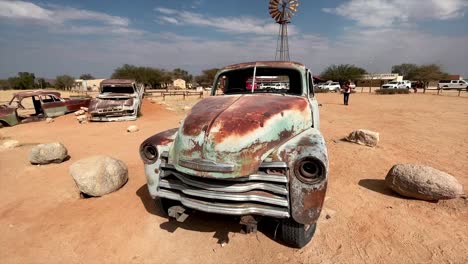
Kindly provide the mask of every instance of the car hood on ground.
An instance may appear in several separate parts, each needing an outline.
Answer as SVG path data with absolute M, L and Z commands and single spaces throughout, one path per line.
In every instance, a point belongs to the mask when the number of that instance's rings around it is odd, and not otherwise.
M 256 95 L 241 95 L 215 96 L 204 99 L 194 106 L 185 119 L 178 132 L 169 154 L 169 162 L 175 165 L 177 170 L 189 174 L 205 177 L 230 178 L 244 176 L 256 173 L 261 162 L 275 149 L 292 137 L 312 126 L 311 111 L 307 99 L 303 97 L 267 94 L 260 94 Z M 233 170 L 228 172 L 210 171 L 205 170 L 204 164 L 211 164 L 216 166 L 225 167 L 233 166 Z M 196 169 L 186 166 L 187 162 L 201 165 Z

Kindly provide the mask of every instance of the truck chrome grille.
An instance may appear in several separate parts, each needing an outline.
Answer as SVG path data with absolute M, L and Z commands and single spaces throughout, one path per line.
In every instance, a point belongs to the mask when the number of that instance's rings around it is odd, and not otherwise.
M 186 207 L 211 213 L 238 215 L 255 214 L 283 218 L 289 217 L 288 177 L 284 174 L 267 174 L 263 172 L 245 177 L 230 179 L 215 179 L 192 176 L 178 172 L 173 165 L 163 163 L 160 167 L 160 178 L 157 192 L 157 196 L 164 198 L 180 201 Z M 272 166 L 265 165 L 265 167 L 271 168 Z

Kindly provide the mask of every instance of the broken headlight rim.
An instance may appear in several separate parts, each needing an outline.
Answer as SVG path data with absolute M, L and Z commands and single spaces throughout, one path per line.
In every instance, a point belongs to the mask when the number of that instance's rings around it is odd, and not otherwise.
M 141 147 L 140 152 L 141 158 L 143 159 L 144 163 L 151 164 L 155 162 L 158 158 L 158 153 L 157 149 L 154 145 L 148 144 L 146 144 Z
M 325 166 L 322 161 L 314 157 L 308 157 L 300 159 L 296 162 L 294 170 L 295 176 L 301 181 L 305 183 L 312 184 L 319 182 L 325 179 L 326 174 L 326 170 Z

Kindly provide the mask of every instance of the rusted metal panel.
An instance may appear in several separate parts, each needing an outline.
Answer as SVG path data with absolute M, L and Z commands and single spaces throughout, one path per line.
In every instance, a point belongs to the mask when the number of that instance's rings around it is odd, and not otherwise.
M 176 134 L 179 129 L 180 128 L 174 128 L 159 133 L 154 135 L 143 142 L 142 145 L 150 144 L 156 146 L 162 146 L 167 145 L 173 142 Z
M 185 173 L 204 177 L 223 178 L 230 178 L 246 176 L 255 173 L 263 159 L 277 147 L 293 136 L 312 126 L 311 112 L 308 102 L 305 98 L 297 96 L 287 96 L 268 94 L 257 95 L 243 95 L 205 98 L 192 108 L 181 127 L 169 157 L 169 162 L 176 165 L 177 169 Z M 224 173 L 195 170 L 178 165 L 180 159 L 187 160 L 206 160 L 223 164 L 231 164 L 235 167 L 232 172 Z
M 50 95 L 54 96 L 58 98 L 61 98 L 61 94 L 60 93 L 55 91 L 40 90 L 36 90 L 34 91 L 29 91 L 14 93 L 11 101 L 12 101 L 16 98 L 19 101 L 23 100 L 25 98 L 36 96 L 41 96 Z
M 128 86 L 134 84 L 135 82 L 134 80 L 126 79 L 106 79 L 101 82 L 101 86 L 110 85 L 117 85 L 115 86 L 123 85 Z
M 7 107 L 8 106 L 0 105 L 0 121 L 3 121 L 1 122 L 10 126 L 13 126 L 19 123 L 16 112 L 16 109 Z
M 328 178 L 328 156 L 324 138 L 316 128 L 310 128 L 292 139 L 285 144 L 278 148 L 276 152 L 271 155 L 273 161 L 283 161 L 288 163 L 290 170 L 290 193 L 292 217 L 298 222 L 304 224 L 312 224 L 317 220 L 322 208 L 327 186 Z M 325 166 L 325 174 L 322 180 L 313 184 L 305 183 L 301 181 L 296 177 L 294 168 L 296 161 L 306 157 L 313 157 L 319 159 Z

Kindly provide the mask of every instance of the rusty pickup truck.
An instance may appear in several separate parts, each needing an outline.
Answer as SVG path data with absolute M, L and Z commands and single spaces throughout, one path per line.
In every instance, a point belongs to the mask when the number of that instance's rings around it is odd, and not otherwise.
M 210 97 L 202 100 L 193 107 L 179 127 L 156 134 L 143 142 L 140 147 L 140 154 L 144 164 L 149 192 L 169 215 L 181 221 L 188 216 L 190 210 L 237 216 L 248 231 L 256 231 L 256 226 L 261 217 L 269 217 L 277 221 L 282 239 L 287 245 L 300 248 L 306 245 L 315 233 L 316 224 L 322 209 L 328 181 L 328 156 L 325 141 L 320 131 L 318 104 L 314 93 L 312 74 L 304 65 L 294 62 L 271 61 L 246 63 L 228 66 L 218 72 Z M 266 79 L 284 84 L 280 89 L 261 84 Z M 245 84 L 250 78 L 255 83 L 249 87 Z
M 100 93 L 96 98 L 91 101 L 89 108 L 89 112 L 91 116 L 90 121 L 127 121 L 136 120 L 140 112 L 144 91 L 143 87 L 137 85 L 134 80 L 116 79 L 108 79 L 101 82 L 100 89 Z
M 55 117 L 63 115 L 67 113 L 76 111 L 83 107 L 88 107 L 91 98 L 84 97 L 82 98 L 62 98 L 59 92 L 44 90 L 37 90 L 35 91 L 28 91 L 15 93 L 10 101 L 6 104 L 0 105 L 0 126 L 13 126 L 17 124 L 43 120 L 48 117 Z

